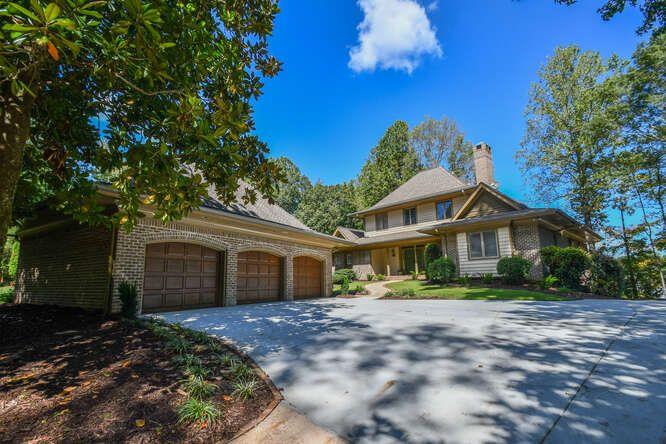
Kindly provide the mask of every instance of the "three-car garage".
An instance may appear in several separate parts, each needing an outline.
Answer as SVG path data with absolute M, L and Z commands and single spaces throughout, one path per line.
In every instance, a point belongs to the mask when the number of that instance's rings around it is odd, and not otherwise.
M 225 252 L 193 243 L 177 242 L 161 242 L 146 245 L 142 306 L 142 312 L 166 311 L 210 307 L 223 305 L 224 298 L 225 280 L 228 276 Z M 252 250 L 236 253 L 236 303 L 241 304 L 278 301 L 286 299 L 285 276 L 288 270 L 285 258 L 269 252 Z M 296 256 L 291 261 L 293 281 L 292 299 L 316 298 L 324 295 L 324 262 L 309 256 Z

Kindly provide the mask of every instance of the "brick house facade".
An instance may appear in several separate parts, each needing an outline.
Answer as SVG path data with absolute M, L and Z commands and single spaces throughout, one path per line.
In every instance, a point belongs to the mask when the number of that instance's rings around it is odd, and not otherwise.
M 179 302 L 164 302 L 164 309 L 193 308 L 200 306 L 229 306 L 251 301 L 238 299 L 241 282 L 245 296 L 257 293 L 257 299 L 272 300 L 292 300 L 296 297 L 330 296 L 332 292 L 332 248 L 350 244 L 345 241 L 310 230 L 278 207 L 261 201 L 253 207 L 230 211 L 219 208 L 203 208 L 178 222 L 164 223 L 149 217 L 143 219 L 131 230 L 84 226 L 66 218 L 36 220 L 20 233 L 21 247 L 15 292 L 17 302 L 71 306 L 117 313 L 121 307 L 118 289 L 120 281 L 136 285 L 139 310 L 159 311 L 161 307 L 147 307 L 143 296 L 151 290 L 153 299 L 161 294 L 165 301 L 180 297 Z M 261 260 L 267 258 L 280 264 L 273 276 L 269 276 L 269 266 Z M 149 261 L 147 251 L 156 246 L 165 254 Z M 267 296 L 271 279 L 279 281 L 279 289 Z M 203 270 L 207 259 L 214 265 L 207 278 Z M 185 253 L 170 256 L 171 246 Z M 193 295 L 200 297 L 199 302 L 184 302 Z M 215 292 L 204 301 L 202 295 Z M 211 257 L 200 256 L 204 250 Z M 162 287 L 154 287 L 157 279 Z M 245 267 L 241 273 L 239 264 Z

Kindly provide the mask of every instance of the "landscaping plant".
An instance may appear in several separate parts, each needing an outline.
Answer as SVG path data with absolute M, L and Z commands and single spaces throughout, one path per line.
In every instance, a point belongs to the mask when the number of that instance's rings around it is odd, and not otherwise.
M 233 389 L 232 395 L 237 397 L 241 399 L 247 399 L 253 397 L 258 386 L 258 383 L 256 379 L 252 377 L 243 377 L 238 379 L 232 383 Z
M 347 295 L 349 292 L 350 283 L 348 278 L 345 276 L 344 275 L 341 283 L 340 286 L 340 293 L 343 295 Z
M 216 422 L 222 414 L 221 412 L 212 402 L 191 397 L 186 402 L 179 407 L 177 411 L 179 418 L 179 423 L 184 422 L 192 422 L 206 424 L 211 424 Z
M 197 376 L 190 374 L 186 379 L 182 381 L 183 385 L 183 389 L 187 392 L 189 396 L 195 398 L 200 399 L 205 399 L 209 397 L 217 390 L 218 386 L 210 382 L 206 381 L 204 377 Z
M 471 282 L 471 277 L 468 275 L 470 274 L 465 273 L 464 275 L 459 277 L 458 279 L 458 283 L 462 286 L 466 286 L 465 287 L 469 286 Z
M 590 290 L 594 293 L 601 295 L 617 297 L 621 296 L 624 290 L 624 274 L 621 266 L 618 260 L 612 257 L 599 253 L 592 255 L 589 283 Z
M 340 269 L 335 271 L 333 274 L 333 284 L 342 284 L 344 278 L 346 277 L 349 282 L 357 280 L 357 275 L 353 269 Z
M 14 294 L 14 287 L 8 286 L 4 286 L 6 287 L 0 287 L 0 303 L 11 303 L 13 302 Z
M 510 257 L 502 257 L 497 264 L 497 271 L 505 283 L 516 285 L 523 284 L 528 276 L 531 268 L 531 262 L 519 256 L 512 256 Z
M 418 272 L 414 271 L 412 272 L 411 273 L 411 279 L 414 280 L 418 280 L 419 274 Z
M 377 274 L 375 277 L 375 280 L 380 281 L 384 281 L 385 279 L 385 275 L 381 274 Z
M 366 277 L 368 281 L 372 281 L 374 277 L 374 274 L 367 274 L 367 276 Z
M 442 258 L 442 252 L 439 244 L 434 243 L 430 243 L 425 246 L 424 257 L 425 255 L 425 265 L 427 270 L 428 264 L 437 259 Z
M 434 260 L 428 264 L 426 274 L 429 281 L 436 283 L 449 283 L 455 274 L 455 264 L 449 257 L 441 257 Z
M 550 274 L 558 278 L 561 284 L 567 287 L 575 290 L 579 290 L 583 289 L 581 279 L 586 270 L 590 270 L 591 262 L 589 255 L 581 249 L 573 247 L 566 247 L 548 246 L 540 250 L 542 259 Z
M 551 275 L 547 275 L 541 282 L 540 280 L 540 288 L 545 290 L 551 288 L 555 287 L 559 281 L 560 280 L 556 277 Z
M 494 277 L 492 273 L 485 273 L 481 275 L 481 279 L 483 283 L 483 284 L 488 285 L 492 284 L 494 280 Z
M 135 284 L 132 284 L 126 281 L 121 281 L 118 286 L 119 297 L 121 302 L 121 314 L 123 317 L 131 319 L 136 317 L 138 296 L 137 295 L 137 289 Z

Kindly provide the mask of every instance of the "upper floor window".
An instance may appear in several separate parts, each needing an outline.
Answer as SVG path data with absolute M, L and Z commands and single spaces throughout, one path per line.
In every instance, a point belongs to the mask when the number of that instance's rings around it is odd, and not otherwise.
M 378 230 L 383 230 L 388 228 L 388 213 L 381 213 L 375 215 L 375 229 Z
M 452 200 L 447 200 L 445 201 L 440 201 L 436 203 L 436 214 L 437 220 L 450 219 L 453 215 Z
M 416 224 L 417 222 L 417 215 L 416 208 L 414 207 L 412 208 L 404 209 L 403 212 L 403 217 L 404 225 L 409 225 Z
M 499 247 L 497 241 L 497 235 L 495 230 L 488 231 L 469 233 L 468 236 L 468 246 L 470 259 L 489 258 L 494 258 L 499 256 Z

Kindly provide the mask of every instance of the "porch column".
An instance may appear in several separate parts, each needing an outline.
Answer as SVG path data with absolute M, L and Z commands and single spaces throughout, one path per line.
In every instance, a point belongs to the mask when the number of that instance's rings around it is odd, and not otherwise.
M 418 262 L 417 249 L 415 245 L 413 248 L 414 251 L 415 271 L 418 275 L 419 271 Z

